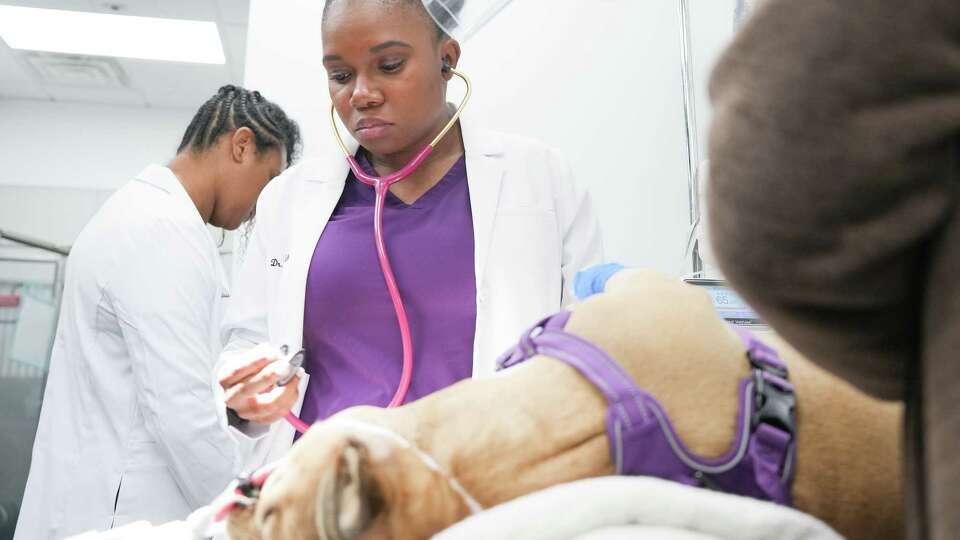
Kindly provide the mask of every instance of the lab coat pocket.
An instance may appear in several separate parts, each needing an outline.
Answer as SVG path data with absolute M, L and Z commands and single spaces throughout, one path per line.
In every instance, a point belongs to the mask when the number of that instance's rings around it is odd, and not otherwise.
M 163 463 L 149 462 L 129 464 L 123 472 L 117 492 L 113 527 L 118 527 L 131 522 L 145 519 L 155 523 L 162 523 L 183 519 L 190 513 L 191 509 L 167 466 Z M 155 445 L 151 442 L 141 442 L 137 445 Z
M 96 314 L 94 324 L 98 336 L 104 334 L 112 336 L 116 336 L 122 338 L 121 330 L 119 320 L 117 315 L 113 310 L 106 295 L 101 295 L 100 299 L 97 304 Z
M 524 316 L 537 317 L 545 311 L 559 307 L 561 282 L 562 248 L 556 212 L 552 209 L 511 207 L 498 212 L 489 251 L 490 256 L 486 269 L 485 284 L 502 290 L 487 292 L 501 295 L 505 298 L 524 298 L 524 306 L 511 306 L 511 310 L 529 310 Z
M 560 269 L 561 249 L 556 212 L 552 209 L 513 207 L 498 212 L 496 222 L 491 252 L 498 260 L 490 260 L 494 264 L 511 264 L 515 270 L 522 268 L 528 270 L 548 268 Z
M 119 526 L 119 521 L 126 521 L 126 516 L 122 516 L 117 513 L 117 505 L 119 501 L 120 491 L 123 485 L 123 475 L 121 474 L 115 490 L 113 510 L 112 514 L 106 519 L 103 529 L 112 529 Z

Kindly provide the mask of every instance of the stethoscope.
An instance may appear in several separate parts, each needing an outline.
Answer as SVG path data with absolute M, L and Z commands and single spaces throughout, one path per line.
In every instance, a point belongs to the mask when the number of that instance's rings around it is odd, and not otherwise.
M 440 133 L 403 168 L 389 175 L 380 177 L 368 175 L 351 153 L 341 137 L 336 121 L 336 108 L 331 104 L 330 118 L 334 135 L 348 162 L 350 169 L 358 180 L 375 189 L 374 233 L 377 252 L 382 273 L 393 304 L 401 334 L 403 354 L 403 365 L 400 381 L 393 397 L 387 407 L 391 408 L 399 406 L 405 401 L 411 381 L 413 366 L 413 347 L 409 323 L 403 302 L 392 269 L 385 244 L 383 230 L 383 216 L 386 199 L 390 186 L 410 176 L 427 159 L 438 144 L 457 122 L 472 94 L 472 87 L 468 77 L 451 66 L 445 59 L 442 71 L 451 73 L 461 78 L 466 86 L 466 93 L 460 105 Z M 288 357 L 288 362 L 291 367 L 290 373 L 295 373 L 303 363 L 303 351 L 301 350 Z M 302 433 L 309 429 L 308 425 L 290 411 L 286 417 L 287 421 Z M 285 378 L 284 384 L 293 379 L 292 375 Z

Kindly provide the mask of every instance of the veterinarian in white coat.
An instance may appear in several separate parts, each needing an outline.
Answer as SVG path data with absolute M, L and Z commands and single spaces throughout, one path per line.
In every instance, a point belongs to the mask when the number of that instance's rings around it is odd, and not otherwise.
M 224 299 L 229 295 L 219 251 L 205 224 L 235 229 L 250 212 L 263 186 L 282 171 L 300 136 L 295 124 L 257 93 L 226 85 L 201 108 L 187 130 L 177 155 L 168 166 L 150 165 L 108 199 L 77 238 L 70 255 L 61 311 L 27 484 L 15 536 L 17 540 L 55 539 L 91 530 L 104 530 L 142 519 L 158 523 L 185 518 L 195 508 L 210 502 L 239 471 L 243 454 L 235 437 L 224 428 L 211 379 L 220 347 L 218 332 Z
M 560 154 L 538 142 L 484 130 L 471 121 L 468 114 L 441 139 L 427 159 L 412 174 L 390 188 L 384 215 L 385 243 L 412 327 L 414 359 L 408 402 L 467 377 L 493 373 L 495 358 L 529 325 L 572 300 L 575 272 L 602 260 L 600 234 L 588 194 L 576 187 Z M 400 380 L 401 339 L 373 241 L 374 189 L 361 181 L 333 144 L 327 154 L 293 168 L 267 187 L 258 203 L 257 226 L 249 244 L 223 330 L 225 353 L 221 378 L 227 404 L 234 412 L 232 424 L 248 435 L 261 437 L 251 467 L 282 457 L 295 438 L 293 427 L 278 421 L 291 407 L 308 425 L 355 404 L 386 406 Z M 455 118 L 445 94 L 460 55 L 459 44 L 445 35 L 418 1 L 378 4 L 353 0 L 327 1 L 323 17 L 324 61 L 334 108 L 341 122 L 361 145 L 346 148 L 368 175 L 386 175 L 402 169 Z M 263 342 L 296 350 L 303 346 L 310 380 L 299 380 L 300 403 L 277 407 L 269 376 L 243 367 L 264 359 L 250 349 Z
M 542 317 L 573 301 L 573 282 L 576 272 L 602 259 L 599 232 L 588 196 L 574 186 L 568 167 L 557 153 L 537 143 L 473 128 L 465 120 L 462 125 L 475 235 L 476 329 L 473 350 L 473 376 L 492 374 L 496 357 L 518 338 L 523 329 Z M 256 224 L 223 326 L 224 360 L 264 342 L 299 349 L 302 344 L 306 281 L 314 249 L 343 190 L 349 167 L 340 155 L 332 154 L 328 160 L 308 160 L 290 169 L 267 187 L 258 204 Z M 281 458 L 293 442 L 294 428 L 283 422 L 277 422 L 260 445 L 254 463 L 263 463 Z M 266 428 L 253 423 L 243 423 L 244 432 L 261 436 Z M 310 375 L 300 380 L 300 396 L 304 394 Z

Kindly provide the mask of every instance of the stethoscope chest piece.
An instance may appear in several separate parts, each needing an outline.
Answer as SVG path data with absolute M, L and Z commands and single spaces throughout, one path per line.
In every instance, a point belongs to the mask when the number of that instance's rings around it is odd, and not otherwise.
M 286 356 L 287 371 L 277 383 L 277 386 L 286 386 L 294 378 L 303 366 L 305 358 L 305 349 L 301 348 L 301 349 L 291 354 L 288 353 L 289 348 L 286 344 L 280 347 L 281 352 Z

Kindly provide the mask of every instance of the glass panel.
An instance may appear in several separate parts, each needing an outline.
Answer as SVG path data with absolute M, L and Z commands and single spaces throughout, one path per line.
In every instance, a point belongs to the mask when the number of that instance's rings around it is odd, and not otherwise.
M 687 245 L 687 252 L 693 276 L 712 278 L 720 277 L 719 271 L 713 264 L 713 259 L 706 241 L 706 209 L 703 203 L 708 165 L 707 151 L 711 112 L 708 92 L 710 75 L 719 56 L 748 17 L 765 0 L 677 0 L 681 27 L 681 40 L 680 53 L 682 74 L 687 164 L 687 174 L 689 186 L 691 229 Z
M 423 0 L 423 4 L 434 19 L 448 34 L 461 41 L 466 41 L 483 27 L 503 9 L 512 0 Z
M 3 413 L 3 428 L 0 432 L 0 539 L 12 538 L 16 524 L 29 467 L 33 443 L 37 426 L 61 296 L 65 257 L 37 249 L 4 244 L 0 262 L 0 409 Z

